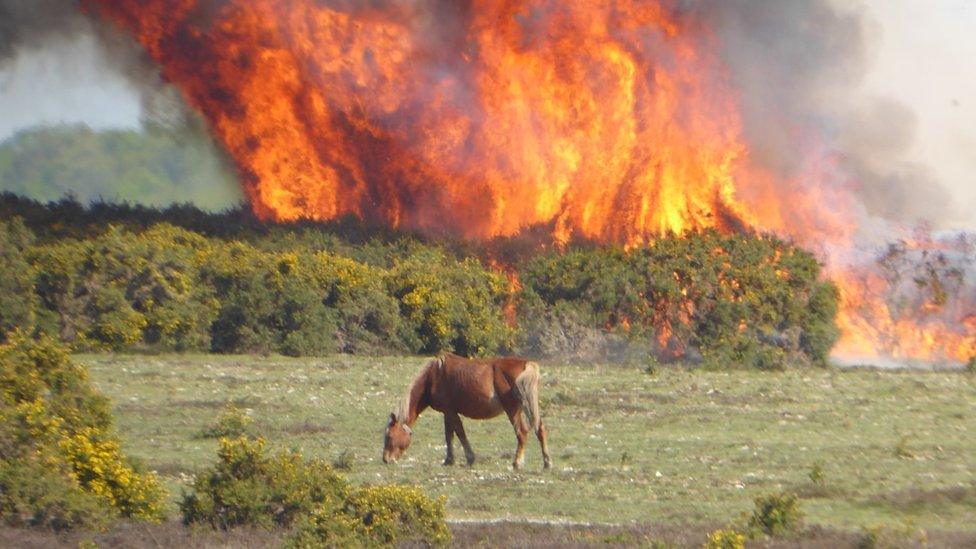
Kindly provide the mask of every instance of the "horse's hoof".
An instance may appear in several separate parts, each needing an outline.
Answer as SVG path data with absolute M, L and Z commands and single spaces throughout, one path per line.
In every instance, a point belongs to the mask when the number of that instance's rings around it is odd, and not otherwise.
M 551 462 L 548 460 L 547 459 L 544 463 L 544 469 L 548 470 L 549 469 L 551 468 Z
M 452 459 L 445 459 L 442 464 L 442 465 L 447 466 L 451 466 L 455 464 L 455 461 Z

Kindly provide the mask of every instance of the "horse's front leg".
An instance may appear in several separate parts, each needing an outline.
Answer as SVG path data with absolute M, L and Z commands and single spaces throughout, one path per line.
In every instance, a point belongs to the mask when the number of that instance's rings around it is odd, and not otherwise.
M 443 464 L 446 466 L 453 465 L 454 463 L 453 441 L 455 430 L 455 423 L 460 421 L 456 413 L 443 413 L 446 448 L 446 456 Z
M 524 461 L 524 453 L 525 445 L 528 433 L 528 429 L 523 421 L 520 408 L 516 407 L 513 410 L 505 410 L 514 429 L 517 441 L 517 446 L 512 466 L 516 470 L 521 469 Z

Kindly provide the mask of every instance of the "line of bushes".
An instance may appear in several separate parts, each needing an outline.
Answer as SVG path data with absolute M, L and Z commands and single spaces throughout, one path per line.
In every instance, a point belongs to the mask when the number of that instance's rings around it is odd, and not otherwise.
M 515 240 L 479 244 L 425 241 L 419 237 L 373 229 L 351 222 L 284 225 L 261 223 L 242 214 L 206 214 L 187 207 L 162 211 L 106 205 L 83 208 L 68 201 L 45 205 L 6 195 L 0 197 L 0 211 L 12 215 L 0 224 L 0 268 L 10 275 L 0 280 L 0 331 L 21 325 L 54 335 L 78 350 L 198 351 L 308 355 L 331 353 L 430 353 L 446 350 L 473 355 L 515 351 L 532 356 L 590 359 L 618 358 L 691 360 L 713 365 L 776 368 L 791 364 L 823 364 L 836 338 L 837 293 L 833 285 L 820 279 L 820 266 L 812 255 L 773 237 L 702 232 L 663 237 L 648 245 L 628 250 L 578 243 L 560 251 Z M 232 225 L 236 215 L 244 216 L 236 231 Z

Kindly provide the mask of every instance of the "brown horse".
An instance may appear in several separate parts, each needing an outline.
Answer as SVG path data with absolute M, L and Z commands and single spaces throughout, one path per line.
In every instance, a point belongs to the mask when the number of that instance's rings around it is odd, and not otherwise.
M 474 463 L 475 455 L 467 439 L 460 416 L 476 419 L 490 419 L 505 412 L 513 426 L 517 440 L 517 447 L 513 463 L 515 469 L 522 467 L 525 443 L 530 428 L 534 430 L 541 445 L 545 469 L 551 466 L 545 429 L 541 418 L 538 400 L 539 368 L 534 362 L 513 358 L 502 358 L 473 360 L 450 354 L 429 361 L 410 386 L 396 411 L 391 413 L 384 437 L 383 462 L 388 463 L 395 462 L 410 445 L 413 427 L 420 413 L 429 407 L 443 413 L 447 451 L 444 465 L 454 464 L 453 439 L 457 434 L 464 449 L 468 466 Z

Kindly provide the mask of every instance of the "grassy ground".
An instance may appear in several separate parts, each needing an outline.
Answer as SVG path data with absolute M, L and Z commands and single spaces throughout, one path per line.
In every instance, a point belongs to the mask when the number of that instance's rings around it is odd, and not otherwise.
M 506 418 L 464 423 L 479 459 L 473 468 L 441 466 L 444 450 L 441 414 L 429 411 L 416 424 L 413 446 L 397 466 L 386 466 L 379 460 L 385 418 L 422 364 L 422 359 L 341 357 L 314 359 L 211 356 L 131 356 L 85 355 L 79 359 L 90 367 L 95 384 L 116 404 L 118 425 L 129 450 L 163 477 L 175 500 L 188 476 L 213 461 L 216 441 L 198 437 L 230 400 L 251 411 L 257 430 L 274 443 L 331 459 L 352 458 L 348 475 L 353 481 L 417 483 L 436 495 L 445 495 L 451 519 L 533 518 L 586 523 L 722 524 L 742 521 L 756 495 L 785 490 L 800 493 L 807 523 L 837 530 L 884 529 L 891 532 L 976 531 L 976 421 L 976 378 L 959 373 L 886 373 L 870 371 L 811 371 L 775 373 L 662 370 L 651 376 L 637 369 L 606 366 L 543 365 L 543 409 L 555 463 L 552 471 L 543 472 L 537 444 L 529 448 L 523 473 L 509 469 L 515 440 Z M 815 463 L 823 469 L 824 483 L 818 486 L 808 478 Z

